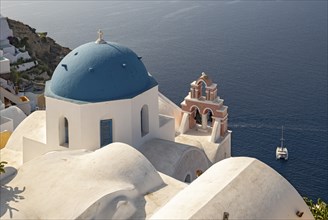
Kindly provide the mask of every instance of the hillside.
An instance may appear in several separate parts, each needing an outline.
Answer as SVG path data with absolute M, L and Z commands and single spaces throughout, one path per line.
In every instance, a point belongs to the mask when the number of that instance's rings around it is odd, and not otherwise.
M 39 71 L 41 72 L 46 71 L 49 76 L 51 76 L 54 70 L 62 58 L 71 51 L 68 47 L 63 47 L 55 42 L 56 41 L 47 36 L 46 37 L 47 33 L 37 33 L 35 29 L 21 22 L 13 20 L 8 18 L 9 27 L 13 30 L 14 38 L 10 40 L 21 46 L 25 46 L 25 48 L 29 53 L 32 58 L 38 61 L 39 65 L 36 70 L 30 70 L 33 71 Z

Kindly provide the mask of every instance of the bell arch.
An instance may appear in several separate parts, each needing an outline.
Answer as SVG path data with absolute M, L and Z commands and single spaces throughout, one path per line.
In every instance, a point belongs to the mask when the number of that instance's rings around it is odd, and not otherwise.
M 210 108 L 208 107 L 204 109 L 202 113 L 203 114 L 207 116 L 207 125 L 211 127 L 213 126 L 213 122 L 214 122 L 213 118 L 214 114 L 213 112 L 215 112 Z
M 190 112 L 189 123 L 190 127 L 194 127 L 196 124 L 200 124 L 202 123 L 201 118 L 201 109 L 196 105 L 194 105 L 190 107 L 190 111 L 188 112 Z

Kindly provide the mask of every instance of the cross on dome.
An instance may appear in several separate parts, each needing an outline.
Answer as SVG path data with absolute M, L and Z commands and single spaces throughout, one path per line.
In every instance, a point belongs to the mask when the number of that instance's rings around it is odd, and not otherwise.
M 99 44 L 103 44 L 106 43 L 103 39 L 103 32 L 99 29 L 98 33 L 97 31 L 98 35 L 98 38 L 95 43 Z
M 103 39 L 103 33 L 100 29 L 98 32 L 98 37 L 99 35 L 98 39 Z

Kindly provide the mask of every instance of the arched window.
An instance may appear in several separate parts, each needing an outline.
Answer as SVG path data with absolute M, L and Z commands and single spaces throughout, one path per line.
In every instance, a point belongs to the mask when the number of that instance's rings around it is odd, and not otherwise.
M 191 176 L 192 175 L 188 174 L 187 175 L 185 178 L 184 182 L 187 183 L 191 183 Z
M 69 147 L 69 126 L 68 119 L 65 117 L 64 117 L 61 122 L 60 125 L 60 137 L 61 143 L 60 143 L 62 146 Z
M 141 126 L 141 135 L 142 137 L 149 133 L 149 117 L 148 106 L 146 105 L 144 105 L 141 110 L 140 114 L 141 122 L 140 120 Z

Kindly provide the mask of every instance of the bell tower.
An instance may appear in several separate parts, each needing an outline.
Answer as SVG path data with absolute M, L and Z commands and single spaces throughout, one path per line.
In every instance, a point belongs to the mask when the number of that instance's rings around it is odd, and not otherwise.
M 223 104 L 224 100 L 220 98 L 217 94 L 218 93 L 217 84 L 213 83 L 211 79 L 203 72 L 199 78 L 195 81 L 190 84 L 190 92 L 185 98 L 181 105 L 183 112 L 182 120 L 180 128 L 180 133 L 185 134 L 188 130 L 192 129 L 203 132 L 211 132 L 211 142 L 217 142 L 220 137 L 224 137 L 228 132 L 228 107 Z

